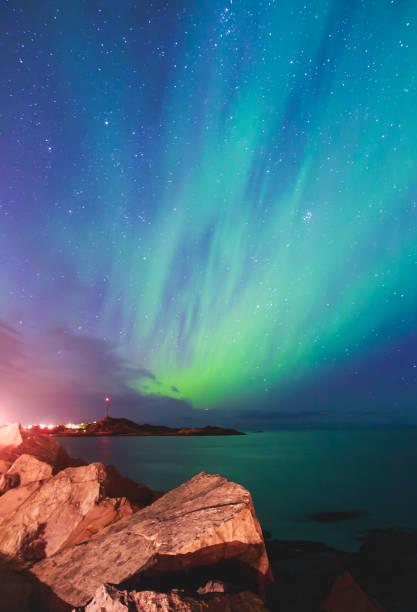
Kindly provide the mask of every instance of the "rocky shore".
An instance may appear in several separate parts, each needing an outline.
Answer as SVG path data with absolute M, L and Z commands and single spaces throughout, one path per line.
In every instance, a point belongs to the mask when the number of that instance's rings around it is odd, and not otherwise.
M 319 543 L 270 540 L 263 534 L 255 513 L 250 493 L 241 486 L 218 475 L 201 473 L 172 491 L 163 494 L 119 475 L 114 467 L 71 458 L 53 437 L 22 430 L 18 424 L 0 426 L 0 610 L 24 612 L 35 611 L 119 612 L 123 611 L 242 612 L 278 611 L 283 612 L 372 612 L 376 611 L 409 612 L 417 610 L 417 537 L 414 533 L 389 530 L 368 532 L 359 553 L 343 553 Z

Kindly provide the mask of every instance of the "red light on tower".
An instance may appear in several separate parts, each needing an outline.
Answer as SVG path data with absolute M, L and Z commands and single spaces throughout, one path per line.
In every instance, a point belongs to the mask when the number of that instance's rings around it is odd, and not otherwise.
M 107 419 L 109 416 L 109 406 L 110 398 L 111 397 L 107 396 L 105 398 L 105 418 Z

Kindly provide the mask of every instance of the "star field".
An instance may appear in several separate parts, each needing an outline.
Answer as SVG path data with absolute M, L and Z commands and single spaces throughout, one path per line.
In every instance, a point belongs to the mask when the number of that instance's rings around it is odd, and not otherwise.
M 4 390 L 0 418 L 42 412 L 42 419 L 61 411 L 88 417 L 107 392 L 116 398 L 121 411 L 137 419 L 163 405 L 161 415 L 201 415 L 201 409 L 218 410 L 213 420 L 231 417 L 273 426 L 298 420 L 325 422 L 414 422 L 417 375 L 416 331 L 417 293 L 416 215 L 417 137 L 416 105 L 417 9 L 412 1 L 374 0 L 292 2 L 237 0 L 145 2 L 82 0 L 46 0 L 39 4 L 3 0 L 0 4 L 2 78 L 0 84 L 0 292 L 0 379 Z

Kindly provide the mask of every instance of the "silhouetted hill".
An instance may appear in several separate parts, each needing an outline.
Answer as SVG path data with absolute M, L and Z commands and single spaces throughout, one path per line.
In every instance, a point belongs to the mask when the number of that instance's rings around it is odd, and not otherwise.
M 126 418 L 116 418 L 108 417 L 96 422 L 88 424 L 85 430 L 60 430 L 52 432 L 54 435 L 63 436 L 116 436 L 120 435 L 139 436 L 171 436 L 175 435 L 186 436 L 207 436 L 230 435 L 245 435 L 244 433 L 230 428 L 223 428 L 209 425 L 201 428 L 190 428 L 188 427 L 174 428 L 166 426 L 145 424 L 140 425 Z

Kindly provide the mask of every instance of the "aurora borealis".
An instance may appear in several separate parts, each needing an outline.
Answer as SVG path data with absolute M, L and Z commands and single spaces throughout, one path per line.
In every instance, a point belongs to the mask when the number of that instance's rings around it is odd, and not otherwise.
M 207 409 L 217 411 L 211 420 L 280 425 L 290 423 L 416 422 L 417 320 L 417 121 L 416 117 L 417 7 L 412 1 L 377 0 L 293 2 L 234 0 L 151 2 L 65 0 L 36 2 L 1 1 L 0 214 L 0 320 L 0 419 L 54 418 L 56 413 L 89 419 L 108 392 L 122 415 L 137 419 L 207 421 Z

